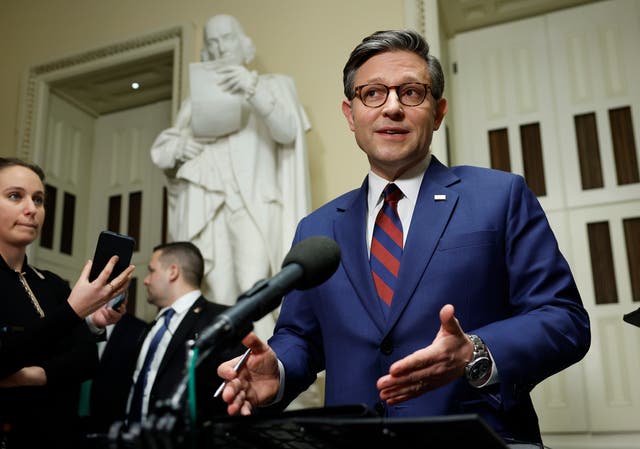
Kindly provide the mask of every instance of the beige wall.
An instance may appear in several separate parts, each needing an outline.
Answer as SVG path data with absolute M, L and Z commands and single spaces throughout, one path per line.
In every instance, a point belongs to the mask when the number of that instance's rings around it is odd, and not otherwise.
M 311 121 L 312 129 L 307 135 L 310 164 L 313 208 L 318 207 L 335 196 L 359 185 L 367 169 L 366 159 L 355 143 L 340 110 L 342 68 L 351 49 L 366 35 L 376 30 L 403 27 L 404 0 L 173 0 L 0 0 L 0 45 L 3 63 L 0 78 L 0 155 L 15 155 L 18 142 L 18 105 L 23 75 L 29 67 L 190 21 L 196 28 L 196 42 L 192 60 L 197 60 L 200 49 L 203 23 L 213 14 L 224 13 L 236 16 L 256 45 L 257 55 L 251 66 L 261 72 L 288 74 L 294 78 L 300 98 Z

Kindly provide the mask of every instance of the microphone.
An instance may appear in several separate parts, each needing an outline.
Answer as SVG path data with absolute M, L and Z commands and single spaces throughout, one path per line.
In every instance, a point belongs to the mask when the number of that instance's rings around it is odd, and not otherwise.
M 321 284 L 334 274 L 340 264 L 340 249 L 336 242 L 328 237 L 314 236 L 303 240 L 297 244 L 289 251 L 282 264 L 282 270 L 271 278 L 262 280 L 240 296 L 237 303 L 218 316 L 213 324 L 204 330 L 194 345 L 201 349 L 208 347 L 230 338 L 241 339 L 253 329 L 253 323 L 278 307 L 284 295 L 293 289 L 306 290 Z

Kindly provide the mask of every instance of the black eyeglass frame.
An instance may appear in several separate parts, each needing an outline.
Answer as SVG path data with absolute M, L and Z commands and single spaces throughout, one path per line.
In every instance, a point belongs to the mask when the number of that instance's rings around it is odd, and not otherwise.
M 381 83 L 370 83 L 356 86 L 354 90 L 354 98 L 357 97 L 366 106 L 372 108 L 378 108 L 383 106 L 388 99 L 389 93 L 391 89 L 395 90 L 399 101 L 403 105 L 409 107 L 413 107 L 421 105 L 425 100 L 431 90 L 431 86 L 427 83 L 409 82 L 393 86 L 388 86 Z M 419 103 L 413 104 L 407 104 L 402 101 L 401 95 L 398 94 L 398 89 L 402 90 L 404 86 L 417 85 L 422 86 L 425 90 L 424 96 Z M 384 88 L 386 93 L 383 101 L 379 105 L 375 106 L 368 105 L 362 97 L 361 93 L 362 89 L 369 86 L 380 86 Z

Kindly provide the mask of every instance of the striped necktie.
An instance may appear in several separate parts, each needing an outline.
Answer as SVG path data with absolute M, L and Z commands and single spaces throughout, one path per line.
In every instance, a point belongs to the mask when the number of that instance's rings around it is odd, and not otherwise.
M 379 297 L 387 306 L 391 305 L 398 275 L 403 248 L 403 234 L 402 227 L 397 210 L 397 203 L 404 196 L 396 184 L 390 183 L 383 189 L 384 203 L 376 218 L 371 245 L 370 264 L 375 286 Z
M 169 323 L 176 310 L 169 308 L 164 312 L 162 316 L 157 319 L 164 319 L 162 324 L 156 332 L 150 343 L 142 366 L 135 384 L 130 406 L 129 418 L 129 422 L 140 422 L 142 415 L 142 407 L 144 394 L 150 369 L 155 353 L 162 338 L 169 325 Z

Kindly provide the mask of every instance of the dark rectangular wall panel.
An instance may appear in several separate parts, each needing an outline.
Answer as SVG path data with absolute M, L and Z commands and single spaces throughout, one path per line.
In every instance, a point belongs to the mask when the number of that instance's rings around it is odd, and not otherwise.
M 595 113 L 588 113 L 574 116 L 574 120 L 582 184 L 582 189 L 585 190 L 604 187 L 603 180 L 598 136 Z
M 166 187 L 163 187 L 162 215 L 162 219 L 161 242 L 163 244 L 167 243 L 168 235 L 168 192 Z
M 596 304 L 602 304 L 617 303 L 618 299 L 610 235 L 609 222 L 605 222 L 587 223 L 592 274 L 593 279 Z
M 137 298 L 137 277 L 133 277 L 130 281 L 128 288 L 127 295 L 127 304 L 126 308 L 127 312 L 131 314 L 131 315 L 135 315 L 136 306 Z
M 64 191 L 63 206 L 62 228 L 61 233 L 60 252 L 71 255 L 73 251 L 73 236 L 75 217 L 75 202 L 76 200 L 75 195 Z
M 113 232 L 120 233 L 120 223 L 121 215 L 122 199 L 121 195 L 114 195 L 109 198 L 108 213 L 108 218 L 107 229 Z
M 510 160 L 508 136 L 508 131 L 506 127 L 501 129 L 491 130 L 488 133 L 491 164 L 491 168 L 509 172 L 511 171 Z
M 542 147 L 539 122 L 520 126 L 520 133 L 524 173 L 526 181 L 529 187 L 538 197 L 546 195 L 546 186 L 543 159 Z
M 640 217 L 633 218 L 628 218 L 623 220 L 623 225 L 624 229 L 627 255 L 632 294 L 633 301 L 640 301 Z
M 57 188 L 49 184 L 45 184 L 45 220 L 41 229 L 40 246 L 45 248 L 52 249 L 53 247 L 56 212 Z
M 128 235 L 135 239 L 134 251 L 138 251 L 139 247 L 141 220 L 142 198 L 142 191 L 134 192 L 129 194 L 128 228 Z
M 611 133 L 616 169 L 618 185 L 622 185 L 636 183 L 640 181 L 632 118 L 631 111 L 631 107 L 625 107 L 609 110 L 609 116 Z

